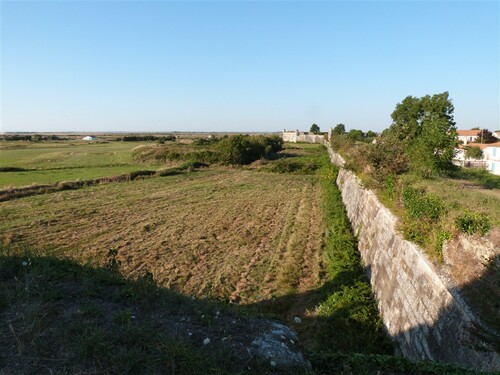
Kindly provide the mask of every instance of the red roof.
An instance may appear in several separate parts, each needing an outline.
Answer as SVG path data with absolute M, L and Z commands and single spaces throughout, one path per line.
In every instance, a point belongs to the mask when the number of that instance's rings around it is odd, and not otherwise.
M 461 136 L 477 136 L 480 131 L 481 130 L 457 130 L 458 135 Z

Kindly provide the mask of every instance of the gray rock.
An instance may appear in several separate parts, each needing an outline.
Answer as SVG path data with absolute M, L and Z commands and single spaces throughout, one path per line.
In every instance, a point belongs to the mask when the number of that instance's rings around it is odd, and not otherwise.
M 310 369 L 311 366 L 308 360 L 306 360 L 302 352 L 297 344 L 298 340 L 296 335 L 291 329 L 284 325 L 277 323 L 272 323 L 269 330 L 263 332 L 252 341 L 248 350 L 251 355 L 278 368 L 300 367 Z

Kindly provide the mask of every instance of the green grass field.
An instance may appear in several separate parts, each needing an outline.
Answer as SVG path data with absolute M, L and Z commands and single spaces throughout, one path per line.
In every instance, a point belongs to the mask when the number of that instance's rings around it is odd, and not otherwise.
M 23 142 L 5 142 L 0 142 L 0 168 L 22 168 L 28 170 L 17 172 L 0 172 L 0 188 L 16 187 L 34 184 L 44 184 L 81 179 L 82 180 L 115 175 L 145 168 L 150 166 L 136 162 L 132 159 L 131 150 L 139 145 L 145 143 L 130 142 L 89 143 L 79 142 L 68 143 L 64 142 L 45 142 L 41 143 Z

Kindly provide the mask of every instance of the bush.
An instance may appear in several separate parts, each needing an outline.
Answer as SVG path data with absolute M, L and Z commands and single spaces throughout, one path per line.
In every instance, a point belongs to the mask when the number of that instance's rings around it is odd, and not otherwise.
M 457 229 L 461 232 L 466 234 L 471 235 L 478 232 L 483 236 L 488 233 L 491 227 L 491 223 L 489 218 L 486 214 L 477 212 L 467 211 L 455 219 L 455 225 Z
M 425 246 L 428 242 L 429 238 L 433 228 L 432 224 L 428 221 L 424 220 L 405 220 L 400 229 L 403 234 L 403 237 L 407 240 L 415 243 L 421 246 Z
M 319 169 L 320 165 L 313 160 L 292 160 L 284 158 L 272 162 L 269 167 L 268 170 L 272 172 L 279 173 L 284 173 L 307 174 L 312 174 Z
M 332 149 L 337 152 L 342 154 L 342 153 L 351 148 L 354 144 L 353 140 L 349 138 L 346 134 L 341 134 L 337 135 L 332 135 L 330 142 Z
M 198 138 L 193 140 L 192 144 L 196 146 L 198 146 L 211 145 L 216 143 L 220 140 L 219 139 L 214 137 L 215 138 Z
M 248 164 L 263 157 L 268 157 L 272 154 L 282 149 L 283 142 L 281 138 L 277 136 L 268 137 L 262 136 L 257 136 L 253 137 L 246 135 L 237 135 L 222 139 L 215 147 L 218 154 L 219 162 L 226 164 L 239 165 Z
M 366 150 L 366 157 L 368 164 L 372 167 L 371 176 L 380 183 L 384 182 L 388 177 L 401 174 L 408 169 L 408 159 L 405 154 L 403 146 L 400 142 L 395 142 L 388 138 L 381 138 L 377 143 L 369 145 Z
M 440 198 L 432 194 L 426 194 L 424 191 L 410 187 L 405 187 L 403 190 L 403 202 L 409 216 L 415 219 L 429 219 L 432 221 L 437 222 L 444 210 L 444 207 Z
M 448 233 L 450 232 L 444 230 L 440 230 L 437 235 L 436 248 L 436 252 L 439 258 L 442 258 L 442 249 L 445 241 L 451 239 L 452 237 L 451 233 Z

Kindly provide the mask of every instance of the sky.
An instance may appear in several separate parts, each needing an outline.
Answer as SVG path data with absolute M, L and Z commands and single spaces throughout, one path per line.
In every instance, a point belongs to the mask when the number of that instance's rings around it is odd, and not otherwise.
M 315 122 L 323 131 L 341 122 L 349 129 L 381 131 L 391 125 L 391 112 L 408 95 L 419 97 L 448 91 L 455 107 L 455 120 L 459 129 L 477 127 L 500 130 L 500 1 L 182 1 L 18 1 L 0 0 L 0 132 L 101 132 L 124 131 L 129 132 L 208 131 L 259 132 L 289 129 L 307 130 Z

